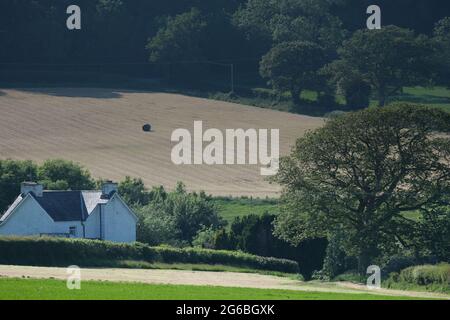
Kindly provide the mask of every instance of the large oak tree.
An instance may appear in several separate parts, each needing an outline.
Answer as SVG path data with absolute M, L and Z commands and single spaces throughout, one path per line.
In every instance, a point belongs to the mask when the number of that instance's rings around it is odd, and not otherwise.
M 279 172 L 275 179 L 283 186 L 283 211 L 277 219 L 275 231 L 278 236 L 295 244 L 307 238 L 333 234 L 337 229 L 345 232 L 347 253 L 359 257 L 360 270 L 365 272 L 365 268 L 383 253 L 393 249 L 406 246 L 415 227 L 414 221 L 407 219 L 403 213 L 424 208 L 439 203 L 444 195 L 450 192 L 450 114 L 437 109 L 407 105 L 397 105 L 384 108 L 374 108 L 344 115 L 328 122 L 321 128 L 307 134 L 298 140 L 290 155 L 281 160 Z

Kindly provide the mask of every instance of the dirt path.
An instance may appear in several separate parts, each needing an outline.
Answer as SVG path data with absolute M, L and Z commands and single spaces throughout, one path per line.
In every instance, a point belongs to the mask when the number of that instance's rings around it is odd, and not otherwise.
M 421 298 L 437 298 L 450 299 L 450 296 L 432 293 L 416 292 L 383 289 L 377 290 L 369 290 L 364 286 L 345 283 L 333 283 L 329 284 L 317 283 L 306 283 L 287 278 L 249 273 L 219 272 L 188 271 L 174 270 L 155 270 L 133 269 L 94 269 L 84 268 L 81 270 L 82 280 L 93 280 L 123 282 L 135 282 L 152 284 L 197 285 L 253 288 L 268 289 L 281 289 L 305 291 L 349 293 L 369 293 L 386 295 L 416 297 Z M 66 268 L 31 267 L 25 266 L 8 266 L 0 265 L 0 277 L 5 277 L 18 278 L 25 277 L 46 279 L 50 278 L 66 280 L 67 278 Z

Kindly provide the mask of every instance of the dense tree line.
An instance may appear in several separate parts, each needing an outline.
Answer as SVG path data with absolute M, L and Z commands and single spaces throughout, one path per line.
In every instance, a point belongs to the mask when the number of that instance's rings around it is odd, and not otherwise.
M 0 3 L 0 42 L 5 50 L 0 50 L 0 64 L 0 76 L 1 80 L 10 82 L 33 81 L 47 82 L 110 81 L 114 75 L 164 79 L 167 85 L 193 86 L 206 90 L 217 88 L 230 91 L 230 64 L 234 64 L 235 77 L 239 79 L 238 89 L 245 95 L 249 87 L 264 86 L 264 81 L 281 97 L 288 91 L 294 111 L 301 111 L 301 95 L 304 90 L 316 91 L 318 97 L 317 104 L 332 110 L 336 104 L 335 96 L 338 92 L 344 96 L 349 109 L 367 107 L 370 97 L 376 97 L 381 105 L 407 85 L 449 84 L 449 25 L 445 15 L 450 16 L 450 6 L 439 1 L 421 2 L 411 0 L 381 1 L 383 29 L 370 32 L 365 27 L 367 1 L 337 0 L 277 0 L 155 1 L 100 0 L 94 1 L 48 1 L 7 0 Z M 65 11 L 69 4 L 78 4 L 82 9 L 82 30 L 69 31 L 64 24 L 68 16 Z
M 92 178 L 90 174 L 86 169 L 79 165 L 70 161 L 60 160 L 51 160 L 45 161 L 41 166 L 31 161 L 7 160 L 0 160 L 0 211 L 2 214 L 20 193 L 21 183 L 25 181 L 38 181 L 48 190 L 90 190 L 96 187 L 96 183 Z
M 1 61 L 30 62 L 89 62 L 122 61 L 145 62 L 149 56 L 145 48 L 148 38 L 154 37 L 167 18 L 188 12 L 195 7 L 210 20 L 208 46 L 212 58 L 248 58 L 250 52 L 246 52 L 256 43 L 242 47 L 237 33 L 229 24 L 245 25 L 258 33 L 264 39 L 270 42 L 269 37 L 278 41 L 295 40 L 290 37 L 300 37 L 304 40 L 312 40 L 304 37 L 304 33 L 312 32 L 309 36 L 320 34 L 323 41 L 339 42 L 336 34 L 328 32 L 338 27 L 351 31 L 364 28 L 366 17 L 365 10 L 372 1 L 348 0 L 284 0 L 280 1 L 234 0 L 217 0 L 213 1 L 197 0 L 182 1 L 172 0 L 156 0 L 152 1 L 138 0 L 46 0 L 42 1 L 22 0 L 5 0 L 0 3 L 0 37 L 3 49 L 0 53 Z M 430 1 L 402 0 L 393 1 L 382 0 L 377 2 L 383 9 L 383 25 L 395 24 L 401 27 L 412 29 L 419 33 L 431 34 L 434 24 L 439 20 L 450 14 L 450 4 L 438 0 Z M 65 28 L 66 8 L 72 4 L 79 5 L 82 9 L 83 26 L 79 32 L 71 32 Z M 268 51 L 268 43 L 257 45 L 261 55 Z M 299 28 L 305 26 L 319 26 L 319 28 Z M 271 29 L 271 35 L 265 34 L 265 29 Z M 276 15 L 275 10 L 284 14 Z M 289 28 L 285 26 L 293 21 Z M 260 11 L 254 15 L 254 10 Z

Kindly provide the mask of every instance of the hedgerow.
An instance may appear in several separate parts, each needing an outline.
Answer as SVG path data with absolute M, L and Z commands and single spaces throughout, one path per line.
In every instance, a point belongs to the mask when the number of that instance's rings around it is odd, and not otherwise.
M 399 279 L 401 281 L 419 285 L 439 284 L 446 285 L 450 285 L 450 264 L 443 263 L 436 265 L 423 265 L 410 267 L 405 269 L 400 272 Z
M 297 262 L 285 259 L 280 259 L 269 257 L 262 257 L 237 251 L 212 250 L 196 248 L 151 247 L 141 243 L 126 244 L 95 240 L 36 237 L 0 237 L 0 264 L 9 264 L 43 266 L 66 266 L 70 265 L 89 266 L 108 266 L 108 261 L 127 260 L 138 260 L 150 262 L 173 263 L 190 263 L 219 264 L 290 273 L 298 273 L 299 268 Z

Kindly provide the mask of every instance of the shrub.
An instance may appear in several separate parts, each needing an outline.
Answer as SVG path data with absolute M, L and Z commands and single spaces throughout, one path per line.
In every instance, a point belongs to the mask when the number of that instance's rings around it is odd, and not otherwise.
M 215 233 L 214 240 L 214 248 L 220 250 L 232 250 L 236 249 L 237 243 L 236 244 L 237 241 L 233 233 L 229 233 L 224 229 L 220 229 Z
M 250 215 L 236 218 L 231 226 L 231 231 L 226 239 L 223 235 L 217 240 L 224 240 L 228 244 L 235 244 L 235 248 L 242 251 L 261 256 L 266 256 L 294 260 L 299 262 L 300 272 L 305 278 L 309 279 L 313 271 L 321 268 L 323 263 L 327 241 L 326 239 L 311 239 L 303 241 L 298 245 L 294 246 L 278 238 L 273 235 L 273 222 L 276 216 L 267 213 L 262 215 Z M 221 243 L 216 242 L 216 245 Z
M 205 228 L 201 230 L 200 230 L 195 237 L 192 242 L 193 246 L 197 247 L 210 249 L 214 249 L 215 236 L 216 232 L 214 229 L 210 228 Z
M 118 260 L 137 260 L 151 262 L 174 263 L 192 263 L 219 264 L 290 273 L 298 273 L 298 263 L 291 260 L 257 256 L 236 251 L 212 250 L 197 248 L 186 248 L 182 249 L 164 246 L 158 247 L 151 247 L 141 243 L 125 244 L 94 240 L 78 239 L 18 237 L 0 237 L 0 264 L 34 265 L 39 266 L 65 266 L 73 264 L 83 266 L 107 266 Z
M 383 266 L 382 271 L 384 275 L 389 275 L 392 273 L 400 273 L 400 271 L 407 268 L 419 264 L 416 262 L 418 262 L 416 258 L 409 256 L 395 255 L 391 257 L 390 257 L 386 264 Z
M 364 283 L 366 280 L 367 279 L 363 276 L 359 274 L 357 270 L 351 270 L 337 276 L 332 280 L 337 281 L 343 281 L 347 282 Z
M 450 264 L 443 263 L 438 265 L 425 265 L 410 267 L 402 270 L 399 277 L 399 281 L 403 281 L 408 283 L 420 285 L 439 284 L 446 285 L 450 285 Z
M 337 231 L 331 235 L 327 246 L 323 263 L 322 271 L 319 275 L 325 276 L 331 279 L 345 272 L 345 271 L 353 269 L 357 267 L 357 263 L 355 258 L 347 255 L 345 251 L 343 250 L 344 246 L 345 236 L 342 231 Z
M 237 251 L 214 250 L 195 248 L 186 248 L 182 249 L 162 246 L 152 248 L 157 254 L 161 262 L 170 263 L 196 263 L 219 264 L 247 267 L 256 269 L 277 271 L 291 273 L 298 273 L 298 264 L 294 261 L 269 257 L 262 257 Z
M 197 233 L 206 227 L 208 228 L 217 229 L 225 225 L 225 221 L 220 216 L 214 202 L 204 193 L 190 193 L 186 191 L 184 184 L 178 183 L 176 189 L 172 192 L 166 192 L 163 187 L 155 188 L 151 191 L 151 200 L 148 205 L 135 209 L 139 218 L 138 233 L 138 240 L 152 245 L 180 243 L 191 244 Z
M 363 80 L 357 79 L 353 79 L 347 83 L 344 88 L 347 107 L 350 109 L 362 109 L 368 107 L 370 103 L 371 88 L 369 84 Z
M 326 274 L 324 270 L 315 270 L 312 274 L 311 278 L 312 280 L 327 281 L 327 282 L 330 281 L 330 277 Z
M 407 268 L 398 273 L 399 272 L 392 272 L 387 280 L 383 282 L 383 286 L 387 288 L 406 290 L 421 290 L 437 292 L 450 293 L 450 264 L 444 263 L 436 265 L 420 265 Z

